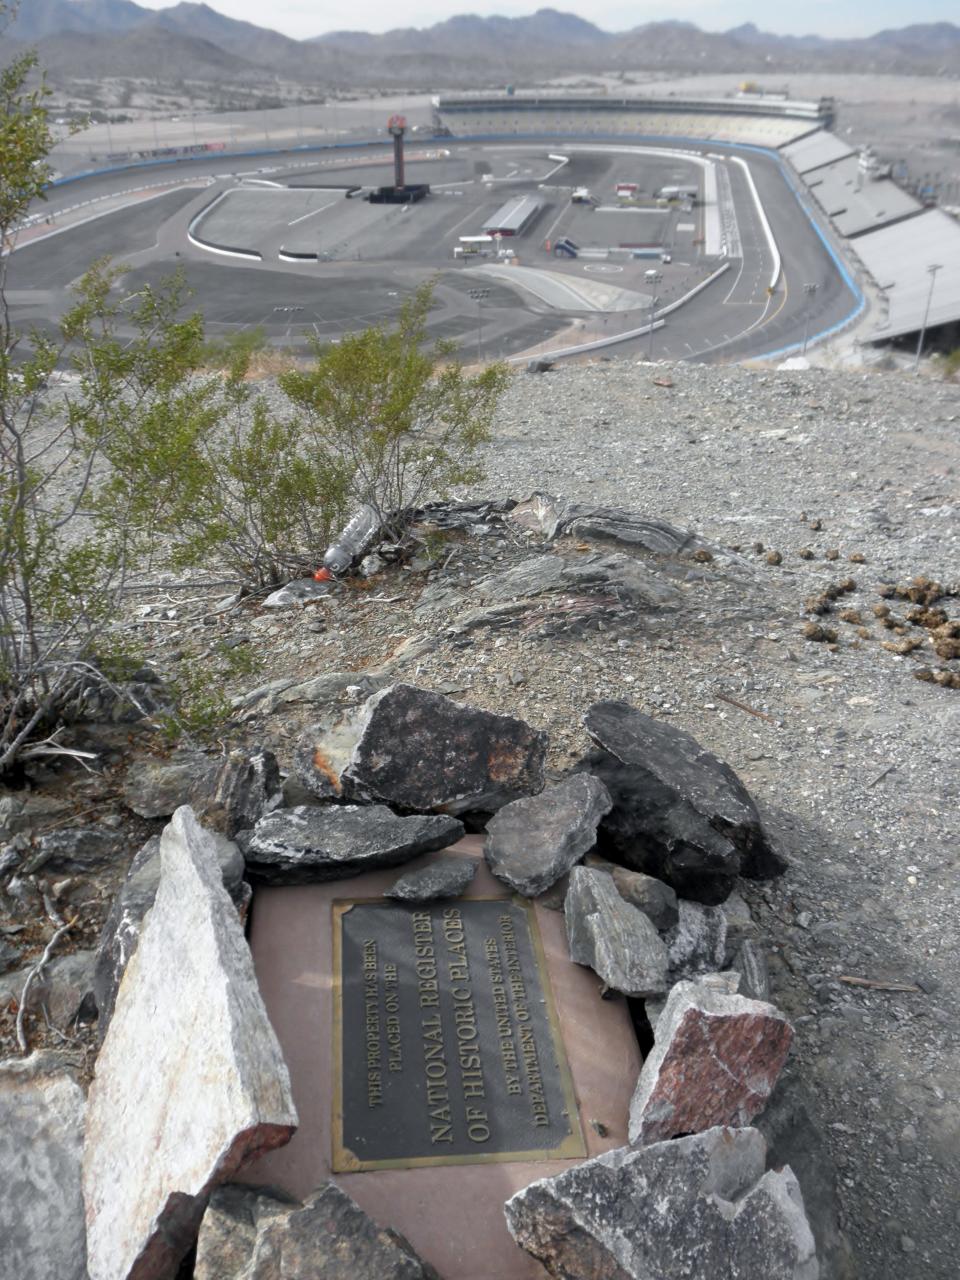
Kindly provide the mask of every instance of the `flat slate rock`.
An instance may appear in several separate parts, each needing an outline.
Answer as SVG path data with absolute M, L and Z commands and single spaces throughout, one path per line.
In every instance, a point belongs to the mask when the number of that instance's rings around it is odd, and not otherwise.
M 262 1002 L 251 956 L 233 903 L 224 888 L 214 837 L 199 825 L 191 809 L 178 809 L 161 836 L 162 879 L 121 983 L 109 1028 L 98 1057 L 88 1099 L 83 1175 L 90 1280 L 167 1280 L 192 1244 L 213 1186 L 230 1179 L 247 1161 L 290 1140 L 297 1123 L 286 1064 Z
M 644 1062 L 631 1104 L 628 1130 L 631 1143 L 648 1144 L 726 1124 L 740 1126 L 749 1124 L 765 1105 L 785 1062 L 794 1033 L 789 1022 L 773 1005 L 724 992 L 709 980 L 701 982 L 681 981 L 672 988 L 655 1028 L 655 1044 Z
M 611 876 L 604 872 L 576 866 L 571 873 L 564 908 L 570 958 L 576 963 L 592 968 L 608 988 L 636 997 L 661 996 L 667 989 L 667 949 L 649 918 L 622 898 L 617 891 Z
M 484 711 L 402 682 L 373 695 L 365 704 L 356 723 L 355 744 L 340 779 L 345 795 L 368 802 L 377 801 L 413 811 L 441 811 L 452 814 L 472 811 L 491 812 L 522 796 L 538 793 L 543 788 L 547 735 L 516 718 Z
M 757 1130 L 714 1127 L 706 1132 L 642 1148 L 620 1148 L 596 1157 L 553 1178 L 536 1181 L 506 1201 L 507 1224 L 518 1244 L 536 1257 L 556 1280 L 775 1280 L 819 1280 L 820 1270 L 799 1184 L 789 1167 L 765 1172 L 766 1143 Z
M 194 1280 L 359 1280 L 440 1280 L 433 1269 L 419 1259 L 408 1242 L 395 1231 L 378 1227 L 343 1190 L 330 1181 L 302 1205 L 291 1206 L 266 1195 L 231 1187 L 215 1193 L 200 1230 Z
M 98 1011 L 97 1035 L 101 1041 L 106 1034 L 113 1011 L 117 992 L 128 962 L 138 946 L 143 919 L 154 902 L 161 878 L 160 836 L 153 836 L 136 854 L 125 879 L 113 901 L 102 930 L 96 954 L 92 987 Z M 236 844 L 217 833 L 211 835 L 225 888 L 240 911 L 245 911 L 249 901 L 250 888 L 243 879 L 244 862 Z
M 491 871 L 499 879 L 526 897 L 534 897 L 544 892 L 573 867 L 595 843 L 597 826 L 602 817 L 613 806 L 609 794 L 600 780 L 588 774 L 577 774 L 535 796 L 517 800 L 499 810 L 487 824 L 484 854 Z
M 248 874 L 260 882 L 273 885 L 323 882 L 352 876 L 367 870 L 400 865 L 423 853 L 435 851 L 457 842 L 465 834 L 462 822 L 447 815 L 415 815 L 401 818 L 385 805 L 306 805 L 273 812 L 259 822 L 253 829 L 239 833 L 237 839 L 245 859 Z
M 473 880 L 478 863 L 473 859 L 449 856 L 435 859 L 426 866 L 406 873 L 397 879 L 384 893 L 385 897 L 403 901 L 422 902 L 459 897 Z
M 740 873 L 751 878 L 768 878 L 782 873 L 786 865 L 768 841 L 752 798 L 734 771 L 685 732 L 663 721 L 645 715 L 625 702 L 607 701 L 594 704 L 584 717 L 584 725 L 596 745 L 638 771 L 638 780 L 646 789 L 651 812 L 681 805 L 681 812 L 697 815 L 735 846 L 741 857 Z
M 87 1280 L 84 1208 L 81 1190 L 81 1164 L 85 1102 L 83 1090 L 54 1053 L 34 1053 L 30 1057 L 0 1062 L 0 1241 L 2 1245 L 2 1274 L 13 1280 Z

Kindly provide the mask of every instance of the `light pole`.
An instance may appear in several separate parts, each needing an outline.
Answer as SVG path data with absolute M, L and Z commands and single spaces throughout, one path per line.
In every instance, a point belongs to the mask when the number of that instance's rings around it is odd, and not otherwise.
M 927 270 L 930 276 L 930 283 L 923 320 L 920 331 L 913 370 L 914 374 L 918 373 L 929 315 L 936 276 L 937 272 L 942 268 L 942 264 L 933 264 L 927 265 Z
M 656 309 L 660 299 L 657 295 L 652 295 L 650 302 L 650 318 L 648 334 L 648 362 L 653 362 L 653 350 L 654 326 Z
M 804 329 L 801 354 L 805 354 L 807 348 L 809 325 L 811 313 L 813 305 L 813 300 L 819 287 L 817 283 L 805 283 L 803 286 L 804 292 L 807 297 L 807 304 L 805 312 Z
M 470 297 L 477 302 L 478 310 L 477 351 L 477 362 L 479 363 L 481 359 L 482 310 L 482 304 L 489 296 L 490 292 L 489 288 L 470 288 L 468 291 Z

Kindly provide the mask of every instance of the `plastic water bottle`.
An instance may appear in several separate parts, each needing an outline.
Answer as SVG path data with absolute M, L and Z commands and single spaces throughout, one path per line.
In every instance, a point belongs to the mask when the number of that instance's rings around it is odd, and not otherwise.
M 327 549 L 323 558 L 323 566 L 333 575 L 343 574 L 363 552 L 380 530 L 381 522 L 379 514 L 371 504 L 365 502 L 348 522 L 334 542 Z

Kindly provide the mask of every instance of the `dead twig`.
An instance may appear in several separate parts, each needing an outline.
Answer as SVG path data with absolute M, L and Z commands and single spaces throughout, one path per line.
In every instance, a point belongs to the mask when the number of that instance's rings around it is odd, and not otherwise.
M 896 764 L 890 764 L 865 785 L 870 789 L 881 781 L 896 768 Z
M 871 979 L 850 975 L 839 975 L 838 981 L 848 984 L 881 991 L 910 993 L 915 994 L 922 994 L 922 990 L 918 985 L 890 981 Z
M 720 692 L 714 694 L 720 700 L 757 718 L 759 718 L 772 724 L 777 725 L 778 721 L 773 717 L 766 713 L 754 709 Z
M 80 915 L 76 915 L 70 920 L 61 925 L 54 933 L 45 948 L 39 961 L 29 971 L 25 980 L 20 999 L 16 1022 L 16 1035 L 18 1046 L 25 1056 L 28 1052 L 28 1043 L 24 1028 L 24 1022 L 30 988 L 48 962 L 57 943 L 78 921 Z

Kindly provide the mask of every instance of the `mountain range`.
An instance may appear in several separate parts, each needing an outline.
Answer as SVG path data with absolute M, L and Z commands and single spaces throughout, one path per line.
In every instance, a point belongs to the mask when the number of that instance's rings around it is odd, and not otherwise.
M 184 2 L 155 12 L 128 0 L 27 0 L 0 39 L 3 46 L 32 44 L 53 79 L 115 77 L 214 81 L 295 81 L 327 88 L 374 85 L 431 88 L 472 87 L 574 72 L 634 70 L 784 73 L 804 71 L 849 71 L 960 75 L 960 27 L 950 23 L 917 24 L 856 39 L 778 36 L 747 23 L 722 33 L 704 32 L 692 23 L 672 21 L 649 23 L 621 33 L 609 33 L 575 15 L 547 9 L 519 18 L 461 15 L 422 29 L 400 28 L 380 35 L 343 30 L 300 42 L 264 27 L 226 17 L 205 4 Z

